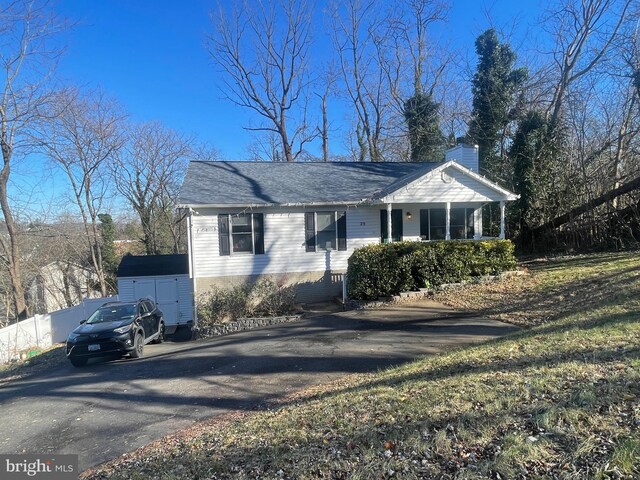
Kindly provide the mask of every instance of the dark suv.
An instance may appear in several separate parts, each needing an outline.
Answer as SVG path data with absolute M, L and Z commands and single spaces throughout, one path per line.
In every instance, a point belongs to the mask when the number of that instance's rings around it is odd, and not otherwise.
M 151 342 L 160 343 L 164 340 L 164 332 L 165 328 L 162 313 L 151 299 L 141 299 L 134 302 L 110 302 L 97 309 L 91 316 L 69 334 L 66 344 L 66 354 L 73 365 L 77 367 L 84 366 L 91 357 L 129 354 L 131 358 L 142 357 L 144 345 Z

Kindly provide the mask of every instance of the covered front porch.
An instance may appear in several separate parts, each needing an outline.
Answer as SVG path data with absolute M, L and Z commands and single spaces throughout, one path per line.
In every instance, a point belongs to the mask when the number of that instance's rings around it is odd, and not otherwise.
M 406 240 L 413 241 L 458 240 L 470 239 L 477 240 L 496 237 L 483 234 L 483 208 L 488 203 L 468 202 L 440 202 L 417 204 L 397 203 L 390 202 L 380 205 L 380 243 L 388 243 Z M 505 201 L 499 201 L 500 221 L 500 225 L 498 238 L 505 239 Z
M 518 196 L 470 170 L 453 161 L 449 161 L 412 181 L 391 187 L 379 197 L 375 203 L 380 209 L 380 242 L 385 243 L 404 240 L 422 241 L 495 238 L 505 239 L 505 208 L 507 202 L 516 200 Z M 492 228 L 491 234 L 483 235 L 483 208 L 489 206 L 499 208 L 499 233 Z M 495 225 L 494 219 L 489 226 L 488 220 L 486 227 Z

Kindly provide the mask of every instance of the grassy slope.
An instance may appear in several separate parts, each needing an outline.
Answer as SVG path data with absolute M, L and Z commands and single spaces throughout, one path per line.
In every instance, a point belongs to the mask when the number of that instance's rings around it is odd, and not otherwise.
M 372 375 L 351 376 L 339 382 L 302 394 L 275 410 L 245 415 L 177 434 L 87 474 L 92 477 L 141 478 L 410 478 L 638 478 L 640 471 L 640 254 L 600 255 L 550 261 L 529 266 L 532 274 L 493 285 L 474 287 L 439 298 L 460 307 L 478 305 L 484 313 L 532 326 L 520 333 L 477 346 L 465 348 Z
M 0 384 L 5 382 L 14 381 L 40 372 L 61 364 L 67 362 L 63 345 L 57 344 L 43 350 L 35 356 L 28 359 L 6 364 L 0 364 Z

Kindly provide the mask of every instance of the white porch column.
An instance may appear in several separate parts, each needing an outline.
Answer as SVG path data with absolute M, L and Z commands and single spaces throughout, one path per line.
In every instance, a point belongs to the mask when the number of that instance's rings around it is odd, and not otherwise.
M 482 231 L 483 227 L 482 222 L 482 206 L 479 207 L 475 209 L 474 210 L 474 239 L 477 240 L 481 238 L 482 236 Z
M 446 202 L 446 225 L 445 236 L 445 240 L 449 240 L 451 239 L 450 234 L 450 202 Z
M 393 239 L 392 234 L 392 203 L 388 203 L 387 206 L 387 243 L 392 243 Z
M 499 238 L 504 240 L 505 236 L 505 202 L 501 200 L 500 205 L 500 212 L 501 216 L 500 221 L 500 233 Z

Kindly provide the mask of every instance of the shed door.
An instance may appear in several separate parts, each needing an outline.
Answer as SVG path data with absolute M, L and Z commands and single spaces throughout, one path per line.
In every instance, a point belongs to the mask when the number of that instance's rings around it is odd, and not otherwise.
M 178 324 L 178 278 L 170 278 L 168 279 L 156 279 L 155 282 L 156 302 L 159 308 L 163 313 L 163 317 L 166 325 L 173 325 Z
M 156 294 L 156 287 L 154 279 L 150 279 L 146 280 L 136 280 L 134 283 L 134 299 L 149 298 L 155 301 L 157 299 Z

